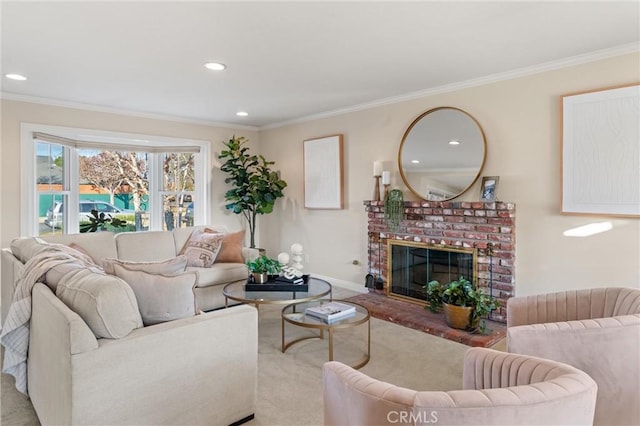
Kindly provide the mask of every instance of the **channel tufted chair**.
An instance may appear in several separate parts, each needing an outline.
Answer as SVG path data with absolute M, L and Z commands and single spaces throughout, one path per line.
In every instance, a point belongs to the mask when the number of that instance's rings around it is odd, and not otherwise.
M 640 290 L 627 288 L 600 288 L 594 289 L 578 290 L 511 298 L 507 304 L 507 352 L 530 355 L 553 360 L 571 365 L 589 374 L 599 384 L 594 425 L 640 425 Z
M 564 425 L 591 425 L 594 415 L 597 385 L 586 373 L 565 364 L 524 355 L 511 354 L 483 348 L 472 348 L 465 352 L 463 374 L 463 390 L 447 391 L 420 391 L 399 387 L 372 378 L 339 362 L 333 361 L 323 364 L 324 424 L 328 426 L 397 425 Z

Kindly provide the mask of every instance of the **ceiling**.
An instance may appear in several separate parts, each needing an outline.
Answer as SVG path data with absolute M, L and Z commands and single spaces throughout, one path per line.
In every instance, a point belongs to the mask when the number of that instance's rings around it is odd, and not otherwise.
M 459 84 L 512 75 L 517 71 L 542 69 L 552 63 L 605 50 L 619 52 L 637 50 L 640 33 L 640 2 L 587 1 L 583 2 L 472 1 L 376 2 L 180 2 L 152 1 L 126 2 L 1 1 L 2 97 L 174 118 L 207 123 L 268 128 L 295 121 L 416 97 Z M 217 61 L 228 65 L 225 71 L 215 73 L 203 67 L 206 61 Z M 27 81 L 12 81 L 3 76 L 9 72 L 28 76 Z M 240 109 L 249 112 L 247 117 L 235 116 Z

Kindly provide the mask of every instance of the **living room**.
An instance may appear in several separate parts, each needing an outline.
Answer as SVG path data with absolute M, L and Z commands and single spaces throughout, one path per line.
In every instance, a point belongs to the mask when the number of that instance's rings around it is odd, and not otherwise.
M 296 243 L 303 244 L 305 251 L 305 267 L 310 273 L 330 279 L 333 285 L 361 291 L 369 270 L 366 201 L 371 199 L 373 187 L 372 164 L 379 160 L 391 174 L 391 188 L 403 189 L 405 200 L 418 200 L 404 185 L 397 164 L 398 152 L 403 135 L 415 118 L 433 108 L 448 106 L 459 108 L 475 118 L 485 132 L 487 153 L 481 176 L 500 176 L 496 196 L 501 201 L 514 204 L 517 211 L 515 270 L 515 296 L 590 288 L 640 286 L 640 222 L 637 217 L 610 215 L 568 215 L 561 212 L 562 186 L 562 96 L 635 84 L 640 80 L 640 54 L 638 46 L 638 23 L 635 17 L 634 39 L 616 40 L 617 44 L 584 50 L 521 67 L 482 74 L 456 81 L 430 85 L 408 95 L 401 93 L 368 101 L 356 101 L 331 110 L 318 110 L 303 116 L 251 125 L 238 121 L 182 119 L 164 114 L 130 110 L 115 101 L 96 106 L 68 100 L 51 100 L 46 96 L 20 95 L 20 89 L 3 80 L 2 107 L 2 143 L 0 147 L 0 241 L 3 247 L 9 247 L 13 239 L 21 236 L 21 201 L 25 195 L 18 179 L 29 172 L 21 168 L 22 123 L 27 123 L 207 141 L 210 146 L 211 173 L 206 223 L 225 225 L 231 230 L 240 230 L 245 225 L 241 216 L 224 210 L 224 175 L 215 165 L 224 143 L 235 134 L 249 138 L 251 148 L 273 161 L 282 178 L 287 182 L 285 197 L 277 202 L 273 213 L 258 218 L 258 245 L 274 256 Z M 344 135 L 344 208 L 329 210 L 304 209 L 303 141 L 334 134 Z M 583 238 L 563 236 L 565 231 L 594 222 L 611 221 L 611 230 Z M 479 201 L 481 182 L 479 178 L 471 187 L 454 201 Z M 510 55 L 527 54 L 514 47 Z M 636 2 L 627 2 L 625 7 L 639 8 Z M 589 2 L 573 4 L 579 10 Z M 465 60 L 458 58 L 460 67 L 465 67 Z M 430 61 L 447 61 L 442 56 Z M 3 4 L 3 16 L 10 6 Z M 29 84 L 33 77 L 19 84 Z

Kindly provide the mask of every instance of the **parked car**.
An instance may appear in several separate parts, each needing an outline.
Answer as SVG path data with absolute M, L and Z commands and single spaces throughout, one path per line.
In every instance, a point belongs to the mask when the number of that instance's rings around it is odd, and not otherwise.
M 87 222 L 91 214 L 91 210 L 95 210 L 113 215 L 120 214 L 134 214 L 135 210 L 122 209 L 110 203 L 102 201 L 82 200 L 79 203 L 79 222 Z M 54 228 L 60 228 L 62 225 L 63 211 L 64 207 L 62 202 L 55 202 L 52 207 L 49 208 L 44 222 L 47 226 Z

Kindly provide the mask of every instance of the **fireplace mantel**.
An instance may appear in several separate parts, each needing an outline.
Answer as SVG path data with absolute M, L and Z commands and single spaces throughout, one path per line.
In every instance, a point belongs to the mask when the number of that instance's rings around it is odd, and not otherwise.
M 404 217 L 398 229 L 393 231 L 387 227 L 384 220 L 384 201 L 364 201 L 365 209 L 368 215 L 368 228 L 370 247 L 369 254 L 370 274 L 381 277 L 385 287 L 388 280 L 387 261 L 387 243 L 389 239 L 419 242 L 427 244 L 454 247 L 477 248 L 478 286 L 500 300 L 502 306 L 492 313 L 491 319 L 506 322 L 506 303 L 508 298 L 514 295 L 515 285 L 515 204 L 506 202 L 404 201 Z

